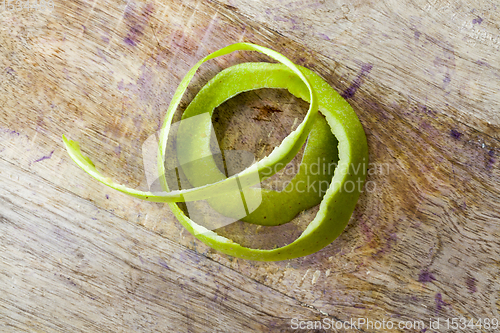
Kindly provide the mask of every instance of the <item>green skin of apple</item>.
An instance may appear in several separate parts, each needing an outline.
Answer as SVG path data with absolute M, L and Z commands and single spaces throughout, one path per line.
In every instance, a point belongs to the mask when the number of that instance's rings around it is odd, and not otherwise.
M 233 66 L 220 72 L 201 89 L 183 113 L 182 120 L 208 112 L 210 117 L 203 118 L 206 122 L 199 121 L 192 123 L 181 122 L 177 134 L 177 157 L 183 171 L 192 186 L 198 187 L 217 182 L 226 178 L 216 164 L 210 149 L 211 118 L 215 108 L 237 94 L 246 91 L 263 88 L 281 88 L 288 89 L 301 98 L 308 98 L 308 89 L 299 77 L 282 64 L 258 63 L 246 63 Z M 269 226 L 285 224 L 301 212 L 320 203 L 327 188 L 333 176 L 334 168 L 338 161 L 338 143 L 325 119 L 321 117 L 317 117 L 308 138 L 301 163 L 297 173 L 283 191 L 278 191 L 249 187 L 240 192 L 229 192 L 222 195 L 215 195 L 207 200 L 211 207 L 225 216 L 237 218 L 240 214 L 242 195 L 247 202 L 261 202 L 257 208 L 241 220 L 250 223 Z M 264 170 L 259 176 L 262 181 L 273 173 L 272 170 Z M 187 161 L 199 161 L 191 164 Z M 321 99 L 319 103 L 321 112 Z
M 245 259 L 263 261 L 274 261 L 290 259 L 307 255 L 316 252 L 332 242 L 344 229 L 352 214 L 366 176 L 366 166 L 368 162 L 368 150 L 365 134 L 359 120 L 351 107 L 340 95 L 315 73 L 305 68 L 294 64 L 281 54 L 264 47 L 248 43 L 237 43 L 219 50 L 200 60 L 188 73 L 181 82 L 168 109 L 160 135 L 160 150 L 158 156 L 158 166 L 161 184 L 166 191 L 159 193 L 143 192 L 116 183 L 99 173 L 90 159 L 82 154 L 78 143 L 63 136 L 63 141 L 71 158 L 84 170 L 96 179 L 117 190 L 135 197 L 150 201 L 167 202 L 174 214 L 186 229 L 207 245 L 226 254 Z M 166 149 L 168 134 L 174 113 L 190 81 L 201 64 L 208 60 L 238 50 L 259 51 L 282 63 L 288 69 L 272 76 L 278 80 L 290 80 L 291 73 L 301 79 L 302 84 L 290 84 L 287 88 L 291 93 L 309 102 L 310 107 L 302 123 L 268 156 L 236 175 L 217 182 L 187 190 L 169 191 L 164 174 L 164 153 Z M 220 194 L 234 192 L 234 187 L 230 186 L 237 176 L 244 190 L 254 184 L 255 172 L 264 177 L 270 177 L 267 171 L 277 172 L 279 165 L 285 165 L 293 158 L 305 141 L 316 121 L 318 102 L 333 135 L 338 139 L 339 161 L 331 183 L 322 200 L 317 215 L 302 234 L 293 242 L 283 247 L 270 250 L 252 249 L 244 247 L 197 224 L 188 218 L 175 202 L 183 202 L 186 195 L 192 200 L 210 199 L 215 193 Z M 222 86 L 221 90 L 234 89 L 236 96 L 238 87 Z M 351 183 L 357 185 L 346 190 L 345 183 Z M 268 87 L 263 80 L 260 87 Z M 232 75 L 240 75 L 237 69 Z M 246 78 L 240 81 L 247 81 L 252 79 Z

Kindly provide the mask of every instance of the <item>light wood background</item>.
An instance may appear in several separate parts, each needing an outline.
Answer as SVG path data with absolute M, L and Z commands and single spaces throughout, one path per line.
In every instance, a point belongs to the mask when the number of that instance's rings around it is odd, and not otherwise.
M 319 331 L 292 329 L 292 319 L 308 320 L 365 318 L 398 322 L 465 317 L 469 319 L 500 318 L 500 69 L 500 6 L 489 0 L 324 1 L 280 0 L 274 2 L 223 0 L 90 1 L 54 0 L 54 11 L 26 9 L 11 12 L 0 6 L 0 332 L 260 332 Z M 70 160 L 61 142 L 62 133 L 81 142 L 84 152 L 91 155 L 97 167 L 129 186 L 146 188 L 142 159 L 142 143 L 157 130 L 173 93 L 183 75 L 200 57 L 239 40 L 268 46 L 320 74 L 352 104 L 366 131 L 370 152 L 370 186 L 365 189 L 346 231 L 328 247 L 313 255 L 283 262 L 263 263 L 235 259 L 212 250 L 183 230 L 166 205 L 146 202 L 125 196 L 93 180 Z M 279 143 L 305 111 L 304 105 L 283 92 L 263 90 L 238 97 L 218 109 L 216 127 L 224 148 L 249 149 L 261 158 Z M 253 53 L 238 53 L 204 64 L 186 95 L 183 108 L 205 82 L 222 68 L 244 61 L 266 60 Z M 299 217 L 305 221 L 314 212 L 314 208 Z M 399 331 L 362 328 L 362 332 Z M 488 330 L 467 328 L 460 332 L 476 332 Z

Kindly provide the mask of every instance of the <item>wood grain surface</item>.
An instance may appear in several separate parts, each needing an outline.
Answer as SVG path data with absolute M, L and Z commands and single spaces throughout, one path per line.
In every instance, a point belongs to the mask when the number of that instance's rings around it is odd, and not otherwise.
M 270 4 L 264 0 L 180 1 L 54 1 L 54 10 L 0 6 L 0 332 L 409 332 L 452 332 L 442 324 L 447 318 L 500 319 L 500 56 L 500 7 L 487 0 L 324 1 L 281 0 Z M 281 262 L 265 263 L 240 260 L 213 251 L 181 228 L 167 205 L 137 200 L 112 190 L 92 179 L 72 162 L 62 145 L 62 133 L 81 143 L 84 153 L 89 154 L 98 168 L 128 186 L 147 190 L 142 153 L 143 142 L 157 131 L 175 89 L 188 69 L 208 53 L 240 40 L 268 46 L 318 73 L 351 103 L 368 135 L 370 158 L 368 182 L 345 232 L 328 247 L 310 256 Z M 250 150 L 259 158 L 269 153 L 303 117 L 307 105 L 283 91 L 261 90 L 236 97 L 218 108 L 213 119 L 222 148 Z M 188 90 L 178 114 L 206 82 L 221 69 L 244 61 L 270 61 L 259 54 L 240 52 L 204 64 Z M 279 241 L 298 233 L 314 214 L 315 207 L 299 216 L 293 228 L 252 230 L 258 242 Z M 350 321 L 359 318 L 396 323 L 393 329 L 359 327 L 336 329 L 307 327 L 306 321 Z M 397 323 L 424 321 L 426 327 L 403 329 Z M 465 327 L 460 332 L 489 332 L 493 329 Z M 442 321 L 438 330 L 429 328 L 429 319 Z M 274 177 L 264 186 L 279 187 L 280 177 Z M 304 321 L 301 329 L 294 320 Z

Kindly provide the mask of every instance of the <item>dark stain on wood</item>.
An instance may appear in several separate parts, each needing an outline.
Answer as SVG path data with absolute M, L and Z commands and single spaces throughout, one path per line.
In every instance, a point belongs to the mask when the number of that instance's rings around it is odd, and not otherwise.
M 342 97 L 346 99 L 352 98 L 363 82 L 364 77 L 370 72 L 373 66 L 372 64 L 363 64 L 360 72 L 353 82 L 352 83 L 350 87 L 345 90 L 342 94 Z
M 279 113 L 283 112 L 283 111 L 275 107 L 267 105 L 262 105 L 264 106 L 254 107 L 252 107 L 260 112 L 254 117 L 253 118 L 254 120 L 263 121 L 272 121 L 271 116 L 275 113 Z
M 148 21 L 152 14 L 154 7 L 152 3 L 149 3 L 144 5 L 142 12 L 140 14 L 136 14 L 135 10 L 135 6 L 133 4 L 128 6 L 124 14 L 124 19 L 127 24 L 129 28 L 127 35 L 124 39 L 124 42 L 128 45 L 135 46 L 139 43 L 139 39 L 143 36 L 143 33 Z

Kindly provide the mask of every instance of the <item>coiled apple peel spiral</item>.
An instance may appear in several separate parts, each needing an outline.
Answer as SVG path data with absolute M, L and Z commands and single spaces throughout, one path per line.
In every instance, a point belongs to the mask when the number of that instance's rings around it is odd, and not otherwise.
M 70 156 L 81 168 L 97 180 L 114 189 L 140 199 L 156 202 L 167 202 L 180 223 L 197 238 L 212 248 L 235 257 L 260 261 L 279 261 L 308 255 L 318 251 L 329 244 L 341 234 L 350 219 L 365 181 L 368 150 L 365 134 L 357 116 L 349 104 L 327 83 L 317 74 L 306 68 L 295 64 L 279 53 L 268 48 L 249 43 L 235 43 L 212 53 L 201 60 L 186 74 L 176 91 L 168 108 L 160 133 L 157 158 L 159 180 L 163 190 L 159 192 L 141 191 L 119 184 L 104 176 L 98 171 L 90 159 L 82 154 L 78 142 L 70 140 L 63 135 L 63 141 Z M 309 108 L 303 121 L 267 156 L 234 175 L 227 177 L 219 169 L 211 156 L 209 135 L 200 135 L 211 129 L 211 117 L 215 108 L 239 93 L 262 88 L 284 88 L 297 97 L 309 102 Z M 216 233 L 190 219 L 176 203 L 207 200 L 216 211 L 231 216 L 234 206 L 244 197 L 250 204 L 258 195 L 258 205 L 241 220 L 249 223 L 271 226 L 286 223 L 302 210 L 320 204 L 317 214 L 298 238 L 287 245 L 269 250 L 248 248 Z M 280 63 L 245 63 L 232 66 L 220 72 L 202 88 L 183 114 L 183 120 L 200 115 L 207 115 L 191 125 L 180 124 L 177 135 L 177 158 L 184 173 L 194 187 L 186 189 L 170 190 L 165 175 L 165 152 L 174 114 L 189 83 L 200 66 L 209 60 L 236 51 L 259 51 Z M 306 169 L 309 162 L 323 159 L 329 161 L 338 157 L 338 162 L 328 188 L 321 199 L 316 191 L 308 192 L 300 191 L 298 185 L 307 175 Z M 289 191 L 275 191 L 256 188 L 256 183 L 270 177 L 291 161 L 307 140 L 300 168 L 290 184 Z M 182 163 L 201 159 L 205 162 L 200 165 L 195 163 Z M 358 184 L 346 191 L 346 183 Z M 318 109 L 324 117 L 317 117 Z

